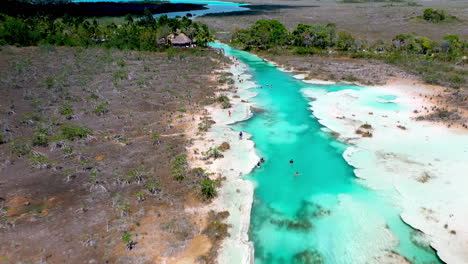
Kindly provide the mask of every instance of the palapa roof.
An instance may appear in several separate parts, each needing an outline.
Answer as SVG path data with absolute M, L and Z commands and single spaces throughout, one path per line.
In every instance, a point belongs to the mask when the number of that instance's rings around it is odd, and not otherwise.
M 172 44 L 191 44 L 192 42 L 192 40 L 187 36 L 183 33 L 178 34 L 175 38 L 171 40 Z

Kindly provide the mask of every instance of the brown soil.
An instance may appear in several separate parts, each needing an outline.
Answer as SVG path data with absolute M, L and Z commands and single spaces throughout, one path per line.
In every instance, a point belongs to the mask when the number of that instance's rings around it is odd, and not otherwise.
M 3 137 L 0 144 L 0 262 L 10 263 L 25 262 L 70 263 L 159 263 L 168 259 L 194 260 L 211 249 L 211 240 L 201 234 L 206 227 L 208 215 L 196 215 L 186 212 L 186 207 L 203 206 L 199 198 L 199 179 L 187 173 L 183 181 L 175 181 L 170 172 L 175 156 L 183 154 L 190 139 L 184 132 L 190 127 L 196 126 L 199 120 L 195 118 L 204 105 L 214 102 L 216 84 L 211 76 L 226 65 L 227 61 L 224 56 L 210 51 L 196 52 L 154 53 L 111 50 L 92 48 L 57 48 L 45 46 L 25 48 L 5 47 L 0 52 L 0 84 L 2 88 L 0 103 L 0 132 Z M 80 139 L 67 139 L 59 137 L 65 124 L 84 126 L 92 130 L 92 134 Z M 131 234 L 131 240 L 137 243 L 131 251 L 121 237 L 126 233 Z M 45 132 L 46 143 L 34 146 L 33 138 Z M 150 183 L 157 185 L 153 194 L 148 187 Z M 14 146 L 27 146 L 22 151 Z
M 287 70 L 302 73 L 307 73 L 309 79 L 314 79 L 334 81 L 346 81 L 369 85 L 373 85 L 384 84 L 392 78 L 411 79 L 417 79 L 419 78 L 406 72 L 395 66 L 390 65 L 374 60 L 369 60 L 346 58 L 338 58 L 311 56 L 277 55 L 265 54 L 261 54 L 262 57 L 277 63 Z

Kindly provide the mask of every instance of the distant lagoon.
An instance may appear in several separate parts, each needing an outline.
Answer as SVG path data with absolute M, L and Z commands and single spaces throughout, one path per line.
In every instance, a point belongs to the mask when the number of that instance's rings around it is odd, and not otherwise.
M 202 16 L 207 14 L 226 13 L 233 12 L 246 11 L 250 9 L 246 7 L 248 4 L 230 2 L 216 1 L 207 1 L 185 0 L 168 0 L 167 2 L 175 4 L 197 4 L 204 5 L 205 9 L 201 10 L 197 10 L 176 12 L 170 12 L 166 13 L 156 14 L 155 17 L 166 15 L 169 17 L 186 16 L 189 12 L 193 17 Z M 118 0 L 76 0 L 72 2 L 79 3 L 86 3 L 103 2 L 137 2 L 142 0 L 124 0 L 126 1 Z

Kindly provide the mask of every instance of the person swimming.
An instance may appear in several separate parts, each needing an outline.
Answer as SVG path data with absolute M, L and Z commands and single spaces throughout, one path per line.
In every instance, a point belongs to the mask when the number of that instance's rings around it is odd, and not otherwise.
M 295 162 L 293 160 L 292 158 L 289 162 L 291 165 Z
M 260 162 L 263 163 L 265 162 L 265 159 L 262 157 L 261 156 Z
M 297 171 L 294 175 L 294 177 L 298 177 L 300 175 Z

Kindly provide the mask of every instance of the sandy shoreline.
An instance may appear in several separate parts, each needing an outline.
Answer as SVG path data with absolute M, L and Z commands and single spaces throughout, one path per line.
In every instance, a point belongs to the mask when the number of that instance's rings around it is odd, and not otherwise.
M 328 93 L 320 89 L 320 85 L 334 84 L 332 82 L 317 80 L 303 80 L 312 85 L 319 85 L 313 89 L 303 89 L 304 96 L 315 99 L 310 103 L 312 112 L 322 125 L 339 135 L 337 139 L 350 145 L 343 154 L 346 161 L 355 168 L 355 174 L 370 189 L 395 191 L 394 201 L 402 210 L 401 217 L 406 223 L 426 234 L 426 238 L 442 260 L 448 263 L 462 263 L 468 259 L 468 227 L 463 223 L 468 215 L 463 209 L 468 202 L 468 198 L 464 197 L 460 186 L 468 186 L 468 181 L 462 177 L 463 171 L 468 171 L 468 163 L 462 159 L 468 155 L 468 137 L 465 130 L 446 127 L 442 124 L 424 121 L 414 121 L 417 115 L 414 110 L 420 111 L 434 104 L 426 98 L 434 92 L 412 80 L 394 80 L 385 85 L 366 88 L 359 91 L 349 90 Z M 206 107 L 207 112 L 216 123 L 202 139 L 195 142 L 189 153 L 204 151 L 210 147 L 219 145 L 223 142 L 228 142 L 232 148 L 224 154 L 224 158 L 216 160 L 211 164 L 206 164 L 195 156 L 191 156 L 191 166 L 202 167 L 225 178 L 219 191 L 219 195 L 210 206 L 214 210 L 221 211 L 228 210 L 231 214 L 227 221 L 232 226 L 229 230 L 231 236 L 223 240 L 218 256 L 218 263 L 253 263 L 253 245 L 248 239 L 248 232 L 254 187 L 252 183 L 239 177 L 249 172 L 254 167 L 258 157 L 255 153 L 253 142 L 247 139 L 251 136 L 245 134 L 244 140 L 239 141 L 237 132 L 231 130 L 227 125 L 247 119 L 251 116 L 249 99 L 256 94 L 247 90 L 255 85 L 247 80 L 251 77 L 243 73 L 247 67 L 241 63 L 229 69 L 234 76 L 237 92 L 222 92 L 231 99 L 233 116 L 229 117 L 226 110 L 219 107 Z M 387 105 L 396 104 L 399 109 L 375 109 L 375 107 L 362 107 L 362 102 L 371 98 L 379 104 Z M 370 124 L 372 137 L 363 137 L 355 133 L 364 124 Z M 389 94 L 396 98 L 374 100 L 378 96 L 388 96 Z M 296 75 L 299 80 L 306 76 Z M 239 82 L 238 77 L 245 81 Z
M 247 90 L 256 85 L 249 81 L 250 76 L 245 73 L 247 66 L 239 61 L 234 61 L 227 71 L 233 74 L 235 91 L 221 91 L 217 94 L 229 96 L 232 107 L 228 109 L 222 109 L 220 105 L 210 106 L 205 108 L 207 116 L 216 122 L 200 139 L 195 140 L 192 146 L 188 149 L 190 165 L 192 167 L 200 167 L 211 173 L 213 179 L 222 178 L 221 186 L 218 190 L 218 196 L 209 204 L 205 210 L 224 211 L 229 211 L 230 215 L 225 222 L 230 226 L 228 231 L 230 235 L 222 241 L 218 253 L 217 262 L 225 264 L 253 263 L 253 244 L 249 241 L 248 234 L 250 222 L 250 212 L 252 204 L 254 187 L 252 182 L 242 178 L 242 176 L 248 174 L 255 166 L 259 158 L 255 152 L 253 141 L 249 140 L 250 135 L 244 132 L 243 140 L 239 139 L 238 132 L 232 130 L 228 125 L 248 119 L 252 116 L 250 109 L 252 104 L 247 101 L 257 94 Z M 223 152 L 224 157 L 206 162 L 200 153 L 207 150 L 211 147 L 217 147 L 224 142 L 228 142 L 230 150 Z M 228 116 L 228 110 L 232 111 L 232 116 Z
M 408 224 L 426 234 L 432 246 L 443 261 L 449 263 L 465 263 L 468 259 L 468 227 L 464 222 L 468 215 L 465 209 L 468 200 L 462 188 L 468 186 L 468 179 L 462 174 L 468 170 L 467 154 L 468 150 L 468 134 L 460 133 L 460 129 L 450 129 L 440 123 L 418 122 L 414 120 L 417 116 L 414 110 L 432 106 L 421 95 L 431 93 L 427 88 L 396 81 L 386 85 L 362 89 L 361 91 L 347 90 L 325 93 L 319 92 L 315 89 L 304 89 L 305 96 L 316 99 L 310 103 L 314 115 L 322 125 L 339 134 L 338 139 L 350 145 L 343 155 L 346 161 L 355 168 L 355 173 L 366 186 L 379 191 L 396 190 L 396 194 L 393 198 L 402 210 L 401 217 Z M 394 100 L 382 100 L 378 103 L 397 103 L 399 109 L 378 109 L 367 105 L 367 100 L 374 100 L 379 96 L 389 95 L 397 96 Z M 356 134 L 357 129 L 368 131 L 361 126 L 369 123 L 371 136 L 366 138 Z

